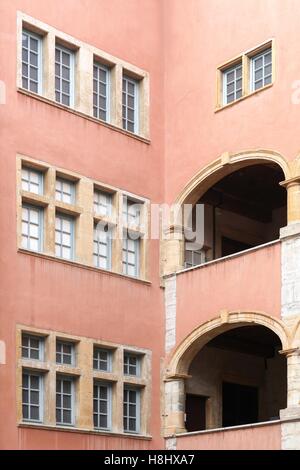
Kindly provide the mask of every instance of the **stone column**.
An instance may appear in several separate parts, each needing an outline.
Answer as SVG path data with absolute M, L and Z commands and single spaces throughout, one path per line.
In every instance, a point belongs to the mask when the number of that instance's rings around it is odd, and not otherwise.
M 164 237 L 163 243 L 164 251 L 163 274 L 169 274 L 174 273 L 179 270 L 183 269 L 184 263 L 184 241 L 183 230 L 181 226 L 172 226 L 165 230 L 163 235 Z
M 180 377 L 172 379 L 167 379 L 165 383 L 165 436 L 169 436 L 181 433 L 186 432 L 185 425 L 185 379 Z
M 282 435 L 282 449 L 289 450 L 300 450 L 300 348 L 294 348 L 281 352 L 287 356 L 287 408 L 280 411 L 280 417 L 282 421 L 281 429 Z
M 293 318 L 298 317 L 300 310 L 300 222 L 293 222 L 280 230 L 281 246 L 281 311 L 282 319 L 290 324 Z
M 300 178 L 298 177 L 283 183 L 287 190 L 288 224 L 295 222 L 300 222 Z

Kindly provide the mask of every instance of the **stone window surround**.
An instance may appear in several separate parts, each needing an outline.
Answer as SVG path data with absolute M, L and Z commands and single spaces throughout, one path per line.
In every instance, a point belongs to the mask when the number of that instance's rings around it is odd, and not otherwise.
M 149 143 L 149 73 L 100 49 L 96 48 L 50 26 L 18 10 L 17 15 L 17 89 L 23 93 L 50 103 L 61 108 L 77 113 L 94 121 L 119 131 L 127 135 Z M 42 61 L 43 89 L 40 95 L 22 88 L 22 32 L 23 28 L 34 33 L 39 34 L 42 38 Z M 70 107 L 62 105 L 55 100 L 54 66 L 55 60 L 55 46 L 56 42 L 67 47 L 75 52 L 75 87 L 74 106 Z M 93 117 L 93 68 L 94 60 L 110 68 L 110 122 L 103 121 Z M 123 73 L 138 81 L 139 85 L 139 130 L 138 134 L 123 129 L 122 122 L 122 81 Z
M 51 258 L 68 263 L 88 267 L 100 272 L 116 274 L 133 280 L 147 282 L 148 274 L 148 232 L 150 212 L 150 201 L 147 199 L 102 183 L 74 172 L 53 166 L 49 164 L 17 153 L 16 165 L 17 169 L 17 243 L 18 251 Z M 128 276 L 122 272 L 122 237 L 124 232 L 128 227 L 124 223 L 122 215 L 123 209 L 123 195 L 138 201 L 143 205 L 140 225 L 136 227 L 130 227 L 130 230 L 138 232 L 140 236 L 140 254 L 139 277 Z M 36 252 L 22 248 L 21 238 L 22 229 L 21 225 L 22 217 L 22 204 L 29 204 L 44 209 L 43 232 L 43 252 Z M 94 267 L 93 260 L 93 246 L 94 222 L 105 221 L 117 232 L 117 236 L 112 240 L 112 269 L 110 270 Z M 55 218 L 56 212 L 65 214 L 74 217 L 75 227 L 75 252 L 73 260 L 67 260 L 55 256 Z M 22 165 L 43 172 L 44 193 L 40 195 L 22 190 Z M 55 196 L 56 176 L 72 180 L 76 186 L 76 197 L 75 204 L 71 204 L 57 201 Z M 111 216 L 102 216 L 94 213 L 94 189 L 110 192 L 113 196 L 112 201 L 113 209 Z M 117 223 L 117 213 L 119 223 Z
M 125 437 L 150 438 L 151 394 L 151 351 L 149 350 L 86 337 L 82 337 L 51 330 L 47 330 L 18 324 L 16 328 L 16 361 L 17 367 L 16 371 L 17 399 L 17 422 L 19 426 L 46 428 L 60 430 L 91 432 L 98 434 L 121 435 Z M 27 370 L 42 373 L 44 380 L 44 414 L 42 423 L 23 421 L 22 416 L 22 370 Z M 55 400 L 56 394 L 56 374 L 71 376 L 75 382 L 75 426 L 57 425 Z M 111 430 L 99 430 L 94 428 L 93 419 L 93 384 L 95 380 L 112 383 L 112 423 Z M 141 426 L 138 434 L 123 431 L 123 393 L 124 385 L 135 386 L 141 391 Z M 22 358 L 22 333 L 28 333 L 44 338 L 45 352 L 44 360 Z M 56 364 L 56 339 L 72 341 L 75 345 L 76 366 Z M 94 346 L 106 348 L 113 351 L 112 373 L 93 369 L 93 352 Z M 140 355 L 142 359 L 141 364 L 141 377 L 128 377 L 123 374 L 123 362 L 124 350 Z
M 221 64 L 217 67 L 216 86 L 216 101 L 215 112 L 217 112 L 233 105 L 241 101 L 246 98 L 251 96 L 274 85 L 275 77 L 275 42 L 274 38 L 272 38 L 255 47 L 245 51 L 231 59 Z M 256 90 L 251 91 L 250 83 L 251 71 L 251 58 L 270 48 L 272 52 L 272 82 Z M 227 104 L 223 104 L 223 72 L 227 69 L 236 65 L 241 62 L 242 64 L 242 96 L 239 98 Z

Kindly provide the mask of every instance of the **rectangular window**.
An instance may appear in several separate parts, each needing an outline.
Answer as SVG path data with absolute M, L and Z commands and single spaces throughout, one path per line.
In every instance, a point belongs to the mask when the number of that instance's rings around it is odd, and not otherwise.
M 59 45 L 56 45 L 55 52 L 55 98 L 57 102 L 67 106 L 73 106 L 74 102 L 74 52 L 70 50 Z
M 123 76 L 122 91 L 122 115 L 123 129 L 127 130 L 131 132 L 138 133 L 138 109 L 139 105 L 138 100 L 138 92 L 139 82 L 127 76 Z
M 104 269 L 111 269 L 111 262 L 112 240 L 112 234 L 111 230 L 106 226 L 102 226 L 101 223 L 96 223 L 94 227 L 93 253 L 94 265 L 96 267 Z
M 72 204 L 75 202 L 75 186 L 74 182 L 61 178 L 57 178 L 56 181 L 56 200 L 67 203 Z
M 22 35 L 22 87 L 30 91 L 41 94 L 42 92 L 42 38 L 38 35 L 28 31 L 23 30 Z
M 93 113 L 94 117 L 105 121 L 109 121 L 109 117 L 110 83 L 110 73 L 109 68 L 105 66 L 98 63 L 94 63 L 93 70 Z
M 56 256 L 66 259 L 72 260 L 74 256 L 74 221 L 72 218 L 65 215 L 60 214 L 56 215 L 55 236 L 55 252 Z
M 228 104 L 238 99 L 242 96 L 242 63 L 240 63 L 223 71 L 223 104 Z
M 131 388 L 127 386 L 124 389 L 123 415 L 124 432 L 128 432 L 137 433 L 140 431 L 140 391 L 134 388 Z
M 58 425 L 73 425 L 75 420 L 74 417 L 75 403 L 75 388 L 74 379 L 70 377 L 64 376 L 57 376 L 56 383 L 56 421 Z
M 24 371 L 22 375 L 22 412 L 23 420 L 30 421 L 41 422 L 43 419 L 43 393 L 42 389 L 43 383 L 43 377 L 39 374 L 34 372 L 28 371 Z
M 70 342 L 64 341 L 57 341 L 56 344 L 56 363 L 60 364 L 69 365 L 74 365 L 75 363 L 75 351 L 74 344 Z
M 206 259 L 206 255 L 204 250 L 195 250 L 187 249 L 186 247 L 185 254 L 185 267 L 187 268 L 200 265 L 200 264 L 205 263 Z
M 272 51 L 270 47 L 266 50 L 256 55 L 251 58 L 251 91 L 254 91 L 272 83 Z
M 22 336 L 22 357 L 30 359 L 43 360 L 44 346 L 44 338 L 25 333 L 23 333 Z
M 107 430 L 111 429 L 112 399 L 112 388 L 111 384 L 107 384 L 102 382 L 94 382 L 93 397 L 93 413 L 94 427 L 98 429 L 103 429 Z
M 108 350 L 102 348 L 94 347 L 93 362 L 93 369 L 98 370 L 106 372 L 111 372 L 112 370 L 112 351 Z
M 125 352 L 124 355 L 124 375 L 140 376 L 140 372 L 141 358 L 140 356 L 130 353 Z
M 94 210 L 95 214 L 105 216 L 110 216 L 112 213 L 112 194 L 102 191 L 98 190 L 94 190 Z
M 36 194 L 43 194 L 43 173 L 39 171 L 29 168 L 23 167 L 22 170 L 22 190 L 30 192 Z
M 140 243 L 140 239 L 133 240 L 129 238 L 127 234 L 125 234 L 123 239 L 122 260 L 123 270 L 123 274 L 125 274 L 136 277 L 139 276 L 139 259 Z
M 142 203 L 129 199 L 126 195 L 123 198 L 123 223 L 127 225 L 128 226 L 136 226 L 140 224 L 141 209 Z
M 43 210 L 39 208 L 32 206 L 26 205 L 22 205 L 22 248 L 35 251 L 42 251 L 42 240 L 43 218 Z

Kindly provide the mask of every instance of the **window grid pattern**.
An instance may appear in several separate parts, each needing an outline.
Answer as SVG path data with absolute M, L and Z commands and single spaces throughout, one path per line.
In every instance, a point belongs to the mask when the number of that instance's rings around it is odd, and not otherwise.
M 123 199 L 123 222 L 128 226 L 138 226 L 140 223 L 141 212 L 141 208 L 142 204 L 134 201 L 130 199 L 126 196 L 124 196 Z
M 112 351 L 106 350 L 102 348 L 95 347 L 94 349 L 93 360 L 93 369 L 98 370 L 106 372 L 111 372 L 112 370 Z
M 228 104 L 238 99 L 242 96 L 242 62 L 232 67 L 231 67 L 223 72 L 223 82 L 224 84 L 223 95 L 224 104 Z
M 22 86 L 23 88 L 36 93 L 41 93 L 41 37 L 35 34 L 28 31 L 23 30 L 22 35 Z
M 21 242 L 22 248 L 35 251 L 42 251 L 42 216 L 43 212 L 42 209 L 24 205 L 22 207 L 22 219 Z
M 205 252 L 201 250 L 186 250 L 185 253 L 185 267 L 187 268 L 200 265 L 200 264 L 205 263 L 206 259 L 205 254 Z
M 56 256 L 66 259 L 73 259 L 74 243 L 74 221 L 72 218 L 62 215 L 56 215 L 55 232 L 55 252 Z
M 138 356 L 134 354 L 130 353 L 125 353 L 124 356 L 124 375 L 140 376 L 140 364 L 141 358 Z
M 122 90 L 122 117 L 123 129 L 133 132 L 138 133 L 138 121 L 137 117 L 138 113 L 138 83 L 137 81 L 123 75 Z
M 139 432 L 140 410 L 140 391 L 136 389 L 132 388 L 125 387 L 124 390 L 123 415 L 124 432 L 131 432 L 135 433 Z
M 43 360 L 43 344 L 44 340 L 40 337 L 27 334 L 22 334 L 22 357 L 24 358 L 36 360 Z
M 57 45 L 55 49 L 55 98 L 57 102 L 67 106 L 73 106 L 73 92 L 74 70 L 74 54 L 72 51 Z
M 262 53 L 258 54 L 251 59 L 251 70 L 252 74 L 251 81 L 251 91 L 254 91 L 267 85 L 272 83 L 272 52 L 270 48 Z
M 95 214 L 105 216 L 110 216 L 112 213 L 112 194 L 102 191 L 98 190 L 94 190 L 94 210 Z
M 43 418 L 42 417 L 42 376 L 33 372 L 23 372 L 22 377 L 22 415 L 24 420 L 41 422 Z
M 110 73 L 108 68 L 98 63 L 94 63 L 93 70 L 93 113 L 94 117 L 105 121 L 109 121 L 109 81 Z
M 43 175 L 40 171 L 34 170 L 30 168 L 22 168 L 22 190 L 36 194 L 42 194 L 43 192 Z
M 94 227 L 93 253 L 94 265 L 95 267 L 105 269 L 111 269 L 111 257 L 112 239 L 112 235 L 111 231 L 107 226 L 103 227 L 100 223 L 96 223 Z
M 62 425 L 72 425 L 74 421 L 73 415 L 74 411 L 74 379 L 70 377 L 58 376 L 56 380 L 56 420 L 57 424 Z
M 73 365 L 74 365 L 74 344 L 69 342 L 57 341 L 56 344 L 56 361 L 58 364 Z
M 72 182 L 68 180 L 61 178 L 57 178 L 56 181 L 56 189 L 55 194 L 56 200 L 67 203 L 72 204 L 75 202 L 75 184 Z
M 104 429 L 109 430 L 111 427 L 111 385 L 102 383 L 94 382 L 93 399 L 93 415 L 94 427 L 98 429 Z
M 24 346 L 26 351 L 31 348 L 34 352 L 34 357 L 29 353 L 23 353 L 17 365 L 18 375 L 23 385 L 17 391 L 20 414 L 17 418 L 26 421 L 42 422 L 47 425 L 59 425 L 76 426 L 81 414 L 86 412 L 85 406 L 80 401 L 77 408 L 76 397 L 77 381 L 79 377 L 78 387 L 82 392 L 80 378 L 90 373 L 94 376 L 90 391 L 90 401 L 93 406 L 92 416 L 94 420 L 90 424 L 89 429 L 101 429 L 118 432 L 118 424 L 112 412 L 112 402 L 121 400 L 124 407 L 124 429 L 128 432 L 141 432 L 141 399 L 147 397 L 148 393 L 147 386 L 145 389 L 146 397 L 142 397 L 144 381 L 148 375 L 143 369 L 143 382 L 141 382 L 141 375 L 131 377 L 129 382 L 122 374 L 121 363 L 117 363 L 115 372 L 117 382 L 121 387 L 115 386 L 107 372 L 112 372 L 112 359 L 115 352 L 124 354 L 122 345 L 112 345 L 113 349 L 108 348 L 105 344 L 94 344 L 93 350 L 89 349 L 93 339 L 84 337 L 65 340 L 60 338 L 60 332 L 41 330 L 35 333 L 17 328 L 18 348 Z M 40 340 L 43 347 L 53 343 L 51 342 L 74 344 L 78 341 L 87 346 L 89 351 L 87 359 L 82 365 L 82 369 L 79 374 L 74 372 L 71 368 L 67 371 L 62 371 L 60 365 L 66 360 L 59 360 L 59 365 L 51 355 L 47 359 L 51 365 L 51 370 L 56 373 L 56 394 L 52 398 L 51 389 L 47 386 L 44 390 L 44 380 L 46 373 L 43 362 L 44 355 L 39 355 L 39 346 L 38 341 L 31 344 L 29 339 Z M 51 407 L 55 405 L 56 413 L 53 417 L 44 414 L 44 402 Z M 124 353 L 141 359 L 143 352 L 133 350 Z M 40 362 L 30 365 L 26 356 L 39 358 Z M 94 359 L 94 373 L 90 370 Z M 57 352 L 61 353 L 62 347 L 57 347 Z M 82 351 L 85 356 L 86 349 L 84 346 Z M 70 358 L 70 348 L 66 352 Z M 40 372 L 37 367 L 42 367 Z
M 139 275 L 139 255 L 140 239 L 135 240 L 128 238 L 128 235 L 126 231 L 123 239 L 122 258 L 123 274 L 136 277 Z

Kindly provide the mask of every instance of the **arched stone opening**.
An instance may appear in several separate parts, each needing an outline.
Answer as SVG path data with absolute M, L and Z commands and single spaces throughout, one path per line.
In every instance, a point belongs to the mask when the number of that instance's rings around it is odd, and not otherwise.
M 281 410 L 287 407 L 287 382 L 286 357 L 278 352 L 288 350 L 290 342 L 289 332 L 281 321 L 259 312 L 224 312 L 219 317 L 204 324 L 193 331 L 176 349 L 171 359 L 167 370 L 165 386 L 166 435 L 183 432 L 246 424 L 277 419 Z M 248 411 L 247 402 L 252 403 Z M 233 407 L 238 401 L 240 406 Z
M 220 334 L 206 344 L 196 355 L 191 362 L 188 372 L 188 377 L 185 382 L 185 427 L 188 432 L 262 422 L 279 419 L 280 410 L 287 407 L 287 381 L 286 358 L 279 354 L 282 347 L 279 337 L 265 326 L 254 325 L 238 327 Z
M 287 197 L 286 190 L 280 183 L 290 181 L 292 174 L 289 163 L 277 152 L 258 150 L 238 153 L 230 155 L 226 153 L 216 160 L 199 171 L 186 186 L 175 201 L 176 208 L 181 207 L 180 216 L 174 215 L 172 226 L 165 233 L 166 237 L 165 250 L 165 273 L 175 272 L 183 268 L 191 267 L 266 243 L 279 238 L 279 229 L 286 225 L 288 220 L 288 212 L 293 213 L 295 195 L 294 183 L 286 184 L 290 196 L 287 211 Z M 193 206 L 193 212 L 188 221 L 182 215 L 186 210 L 187 205 Z

